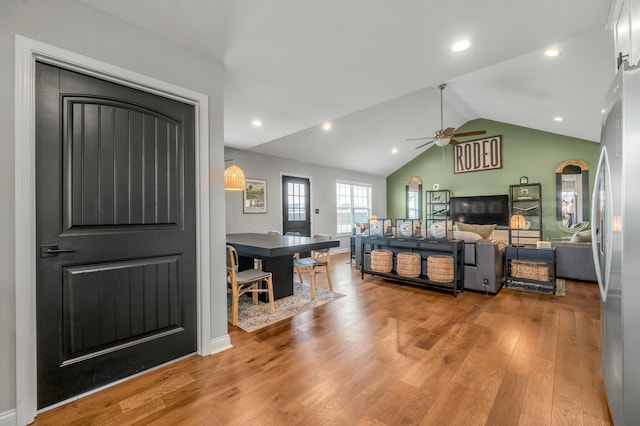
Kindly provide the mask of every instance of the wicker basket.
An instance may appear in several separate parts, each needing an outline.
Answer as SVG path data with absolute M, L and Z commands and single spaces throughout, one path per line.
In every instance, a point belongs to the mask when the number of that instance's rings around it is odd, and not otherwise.
M 393 268 L 393 253 L 388 250 L 373 250 L 371 253 L 371 269 L 376 272 L 389 273 Z
M 551 282 L 551 273 L 550 266 L 543 262 L 512 260 L 511 263 L 511 276 L 514 277 L 546 282 Z
M 417 253 L 411 252 L 402 252 L 397 254 L 396 259 L 396 271 L 398 275 L 405 277 L 415 278 L 421 276 L 421 255 Z
M 435 255 L 427 257 L 427 276 L 431 281 L 447 283 L 453 282 L 454 278 L 453 257 L 449 256 Z

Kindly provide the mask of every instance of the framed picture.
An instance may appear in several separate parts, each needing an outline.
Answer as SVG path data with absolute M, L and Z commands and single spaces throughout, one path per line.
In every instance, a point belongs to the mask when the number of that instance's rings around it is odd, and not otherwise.
M 463 142 L 453 146 L 454 152 L 453 158 L 454 164 L 454 173 L 472 172 L 496 169 L 502 168 L 502 153 L 501 149 L 502 135 L 487 137 L 486 138 Z
M 243 213 L 247 214 L 254 213 L 267 213 L 267 182 L 263 179 L 257 179 L 245 178 L 245 188 L 243 192 Z

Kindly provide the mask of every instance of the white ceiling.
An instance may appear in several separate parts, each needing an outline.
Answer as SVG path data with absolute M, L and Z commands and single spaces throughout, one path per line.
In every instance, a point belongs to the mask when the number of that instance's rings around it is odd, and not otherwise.
M 615 71 L 612 36 L 605 30 L 611 0 L 479 0 L 325 0 L 319 3 L 296 0 L 80 0 L 115 16 L 225 63 L 224 137 L 225 146 L 385 176 L 422 152 L 405 138 L 431 136 L 440 126 L 438 83 L 449 83 L 445 92 L 445 127 L 457 127 L 474 118 L 484 118 L 595 141 L 599 140 L 601 102 Z M 448 49 L 458 38 L 469 38 L 473 43 L 467 51 L 455 54 Z M 562 54 L 554 59 L 542 55 L 547 47 L 558 47 Z M 323 121 L 333 122 L 331 132 L 321 131 Z M 262 128 L 251 127 L 254 117 L 265 121 Z M 557 114 L 566 118 L 561 124 L 552 120 Z

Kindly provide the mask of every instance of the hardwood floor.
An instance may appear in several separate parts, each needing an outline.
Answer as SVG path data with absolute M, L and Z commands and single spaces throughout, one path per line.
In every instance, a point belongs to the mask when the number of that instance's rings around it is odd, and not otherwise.
M 305 424 L 352 425 L 364 424 L 397 425 L 611 425 L 600 370 L 600 328 L 598 287 L 593 283 L 567 282 L 566 297 L 557 297 L 503 289 L 495 297 L 468 291 L 453 299 L 452 295 L 397 284 L 368 276 L 362 281 L 358 272 L 350 267 L 346 253 L 332 257 L 334 290 L 348 296 L 250 334 L 230 326 L 233 349 L 207 357 L 195 356 L 39 415 L 34 425 L 86 424 L 223 425 Z M 318 286 L 325 285 L 320 276 Z

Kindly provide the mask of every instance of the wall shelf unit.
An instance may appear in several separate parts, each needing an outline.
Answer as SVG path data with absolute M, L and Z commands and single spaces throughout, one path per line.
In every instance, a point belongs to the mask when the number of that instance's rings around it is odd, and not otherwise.
M 509 207 L 511 224 L 509 230 L 509 244 L 520 246 L 535 246 L 538 241 L 542 240 L 542 203 L 541 184 L 537 183 L 531 184 L 509 185 Z
M 425 191 L 426 199 L 426 231 L 428 237 L 442 239 L 449 239 L 453 238 L 451 230 L 451 217 L 450 206 L 451 190 L 429 190 Z M 441 227 L 436 227 L 440 223 L 445 225 Z

